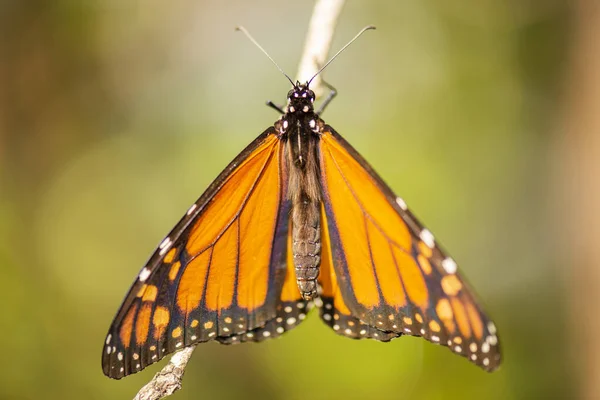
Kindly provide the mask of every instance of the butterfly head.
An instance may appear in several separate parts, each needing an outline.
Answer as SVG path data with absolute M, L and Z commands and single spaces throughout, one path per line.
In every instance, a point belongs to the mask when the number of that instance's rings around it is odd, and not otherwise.
M 308 83 L 304 84 L 301 84 L 297 81 L 293 88 L 288 93 L 288 105 L 287 109 L 289 113 L 304 112 L 302 113 L 314 112 L 313 104 L 315 99 L 315 93 L 308 88 Z

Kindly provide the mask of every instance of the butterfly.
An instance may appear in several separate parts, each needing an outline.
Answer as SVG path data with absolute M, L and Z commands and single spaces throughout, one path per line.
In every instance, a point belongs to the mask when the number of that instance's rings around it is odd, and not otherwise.
M 312 79 L 303 84 L 286 76 L 293 86 L 287 95 L 287 105 L 280 118 L 249 145 L 229 164 L 160 244 L 132 285 L 112 323 L 103 345 L 102 364 L 104 375 L 117 379 L 137 372 L 167 355 L 190 345 L 214 340 L 224 344 L 261 341 L 279 336 L 300 324 L 315 305 L 322 319 L 335 333 L 349 338 L 387 341 L 405 335 L 420 336 L 433 343 L 445 346 L 487 371 L 493 371 L 500 365 L 501 357 L 496 327 L 484 312 L 458 270 L 456 262 L 442 250 L 431 232 L 422 225 L 356 150 L 319 116 L 322 110 L 314 111 L 315 93 L 309 88 Z

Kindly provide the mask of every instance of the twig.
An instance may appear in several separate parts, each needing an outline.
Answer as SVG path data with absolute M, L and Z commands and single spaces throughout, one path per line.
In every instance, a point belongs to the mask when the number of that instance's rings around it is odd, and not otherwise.
M 310 79 L 326 62 L 339 16 L 346 0 L 317 0 L 314 8 L 306 38 L 304 50 L 299 66 L 297 77 L 298 80 L 303 83 Z M 324 86 L 320 74 L 311 83 L 311 87 L 318 99 L 329 90 Z
M 306 39 L 304 52 L 300 64 L 297 77 L 303 83 L 311 78 L 326 61 L 336 24 L 345 0 L 317 0 L 312 15 Z M 181 388 L 183 375 L 187 364 L 196 346 L 190 346 L 174 354 L 167 365 L 147 384 L 139 391 L 134 400 L 157 400 L 169 396 Z M 318 97 L 325 92 L 320 75 L 311 82 L 311 88 Z
M 172 356 L 169 362 L 161 371 L 157 373 L 149 383 L 142 387 L 133 400 L 157 400 L 169 396 L 181 388 L 182 380 L 185 368 L 196 346 L 195 345 L 183 349 Z

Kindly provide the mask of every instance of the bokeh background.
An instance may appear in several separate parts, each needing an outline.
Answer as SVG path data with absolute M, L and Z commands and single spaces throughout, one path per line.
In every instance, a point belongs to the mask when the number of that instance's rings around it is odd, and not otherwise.
M 323 116 L 365 156 L 458 261 L 499 328 L 505 362 L 500 370 L 489 375 L 449 351 L 413 337 L 390 342 L 352 341 L 335 335 L 315 314 L 279 340 L 238 346 L 200 345 L 191 360 L 178 399 L 357 399 L 361 398 L 460 399 L 600 399 L 598 292 L 599 227 L 600 87 L 599 7 L 595 0 L 467 1 L 415 0 L 389 1 L 347 2 L 332 47 L 337 50 L 364 25 L 375 24 L 379 30 L 366 34 L 323 73 L 340 93 Z M 264 102 L 283 102 L 290 84 L 245 37 L 232 29 L 243 23 L 290 75 L 296 71 L 313 3 L 272 1 L 151 1 L 4 0 L 0 1 L 0 344 L 0 399 L 131 398 L 165 362 L 118 382 L 102 376 L 100 357 L 105 333 L 128 287 L 157 244 L 226 164 L 248 143 L 279 117 Z

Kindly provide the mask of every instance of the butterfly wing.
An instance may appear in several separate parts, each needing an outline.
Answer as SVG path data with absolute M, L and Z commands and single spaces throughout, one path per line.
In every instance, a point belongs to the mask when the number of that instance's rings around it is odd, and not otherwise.
M 488 371 L 496 369 L 500 363 L 500 351 L 495 327 L 479 306 L 474 295 L 456 269 L 456 263 L 440 249 L 431 233 L 423 227 L 407 208 L 403 200 L 396 196 L 361 156 L 329 126 L 325 126 L 320 139 L 319 152 L 323 198 L 322 223 L 323 250 L 320 282 L 323 301 L 321 316 L 337 333 L 354 338 L 366 337 L 386 341 L 404 334 L 420 336 L 434 343 L 444 345 Z
M 282 144 L 274 129 L 270 128 L 249 145 L 219 176 L 163 241 L 139 274 L 116 315 L 106 338 L 102 359 L 103 370 L 106 375 L 115 379 L 137 372 L 168 354 L 191 344 L 213 340 L 228 343 L 260 340 L 277 335 L 294 326 L 301 310 L 299 294 L 295 298 L 283 289 L 288 273 L 287 255 L 289 202 L 286 195 L 287 175 L 286 166 L 282 156 Z

